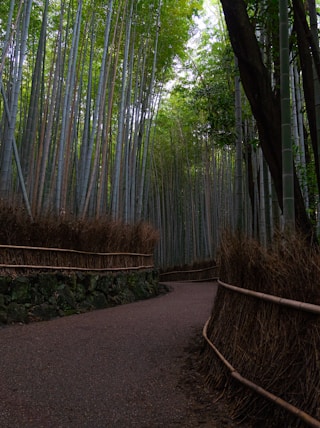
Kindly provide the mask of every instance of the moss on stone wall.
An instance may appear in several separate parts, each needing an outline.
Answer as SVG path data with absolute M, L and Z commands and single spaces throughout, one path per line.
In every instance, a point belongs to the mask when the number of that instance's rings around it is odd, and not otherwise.
M 157 270 L 139 271 L 140 272 L 112 273 L 103 275 L 76 273 L 71 274 L 51 273 L 41 273 L 28 276 L 15 278 L 0 276 L 0 324 L 7 324 L 19 322 L 26 323 L 34 321 L 48 320 L 57 317 L 110 307 L 156 296 L 160 294 L 163 290 L 159 284 L 159 276 Z

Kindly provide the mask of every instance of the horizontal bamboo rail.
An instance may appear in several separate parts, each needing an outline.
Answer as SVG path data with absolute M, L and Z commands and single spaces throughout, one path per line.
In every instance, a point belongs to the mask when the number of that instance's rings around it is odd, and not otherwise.
M 152 257 L 153 255 L 154 254 L 133 253 L 121 252 L 109 253 L 93 252 L 89 252 L 70 249 L 57 248 L 45 247 L 34 247 L 24 246 L 4 245 L 0 245 L 0 249 L 3 248 L 3 249 L 32 250 L 44 251 L 55 252 L 60 252 L 80 254 L 88 255 L 107 256 L 135 256 Z
M 222 286 L 227 289 L 246 295 L 261 299 L 262 300 L 271 302 L 280 305 L 289 307 L 294 309 L 301 310 L 320 315 L 320 306 L 318 305 L 298 301 L 279 297 L 247 289 L 234 286 L 226 283 L 218 279 L 218 284 Z
M 24 269 L 33 269 L 37 270 L 39 269 L 54 270 L 58 270 L 65 271 L 63 270 L 76 271 L 92 271 L 96 272 L 113 271 L 125 271 L 136 270 L 149 269 L 154 268 L 154 265 L 140 266 L 123 267 L 111 268 L 83 268 L 79 267 L 61 266 L 47 266 L 25 265 L 10 265 L 0 264 L 0 269 L 4 269 L 6 268 L 11 269 L 15 269 L 19 268 Z
M 0 245 L 0 271 L 9 271 L 21 269 L 28 270 L 48 270 L 71 271 L 88 271 L 99 272 L 122 271 L 149 269 L 154 268 L 153 259 L 153 254 L 149 254 L 126 252 L 116 252 L 112 253 L 94 252 L 83 251 L 71 249 L 7 245 Z
M 162 273 L 161 272 L 161 276 L 172 275 L 172 274 L 189 273 L 196 273 L 208 271 L 213 269 L 217 268 L 217 266 L 213 266 L 211 267 L 205 268 L 194 270 L 189 270 L 173 271 Z
M 241 383 L 250 388 L 257 393 L 263 396 L 291 413 L 303 421 L 309 426 L 315 428 L 320 428 L 320 421 L 314 418 L 305 412 L 292 405 L 279 397 L 273 394 L 256 384 L 241 375 L 227 360 L 210 340 L 207 333 L 208 326 L 211 319 L 211 316 L 205 324 L 203 330 L 203 336 L 206 341 L 223 363 L 229 370 L 232 377 L 239 381 Z

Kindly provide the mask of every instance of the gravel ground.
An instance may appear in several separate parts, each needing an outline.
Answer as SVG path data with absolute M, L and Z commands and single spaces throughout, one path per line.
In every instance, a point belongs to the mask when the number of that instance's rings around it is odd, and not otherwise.
M 210 313 L 216 290 L 215 283 L 174 283 L 172 291 L 157 298 L 108 309 L 33 324 L 4 327 L 0 329 L 1 362 L 0 367 L 0 428 L 113 428 L 208 427 L 217 428 L 232 426 L 228 417 L 218 415 L 218 408 L 214 406 L 192 364 L 194 357 L 192 343 L 201 330 Z

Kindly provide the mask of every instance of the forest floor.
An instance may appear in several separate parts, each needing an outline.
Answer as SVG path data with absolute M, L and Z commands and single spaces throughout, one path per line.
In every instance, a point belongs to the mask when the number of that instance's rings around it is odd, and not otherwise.
M 210 313 L 217 286 L 213 283 L 172 283 L 173 291 L 156 298 L 116 307 L 32 324 L 7 326 L 0 329 L 1 356 L 0 375 L 0 419 L 2 428 L 156 428 L 193 427 L 218 428 L 240 426 L 233 423 L 227 405 L 206 390 L 203 378 L 198 369 L 198 353 L 201 347 L 201 330 Z
M 189 420 L 184 427 L 189 428 L 195 427 L 210 428 L 252 428 L 252 425 L 235 421 L 232 417 L 232 409 L 230 404 L 220 393 L 209 390 L 205 384 L 205 379 L 200 366 L 200 358 L 203 347 L 203 341 L 201 337 L 201 332 L 198 332 L 191 341 L 189 345 L 185 350 L 185 361 L 182 367 L 181 376 L 179 384 L 185 393 L 189 398 Z

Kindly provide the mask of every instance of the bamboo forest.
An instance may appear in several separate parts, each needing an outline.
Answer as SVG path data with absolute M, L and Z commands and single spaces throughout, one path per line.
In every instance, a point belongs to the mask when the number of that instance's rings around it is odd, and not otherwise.
M 320 226 L 320 98 L 319 7 L 314 0 L 273 1 L 230 0 L 27 0 L 4 0 L 0 4 L 0 197 L 2 206 L 21 206 L 31 219 L 49 216 L 71 217 L 83 220 L 108 217 L 127 223 L 149 222 L 159 232 L 160 238 L 156 251 L 157 265 L 164 267 L 214 258 L 223 232 L 239 230 L 266 246 L 272 240 L 275 230 L 296 227 L 312 241 L 316 241 Z

